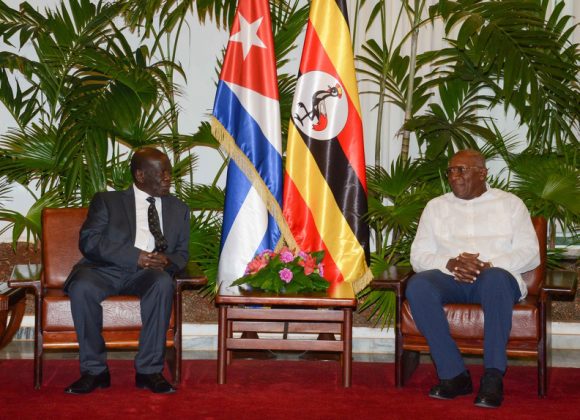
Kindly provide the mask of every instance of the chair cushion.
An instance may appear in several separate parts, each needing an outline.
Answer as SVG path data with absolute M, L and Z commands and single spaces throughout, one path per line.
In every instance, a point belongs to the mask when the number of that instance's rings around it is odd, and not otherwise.
M 472 304 L 447 304 L 444 308 L 449 324 L 452 337 L 459 339 L 483 339 L 484 314 L 480 305 Z M 512 320 L 512 328 L 510 336 L 510 341 L 516 340 L 537 340 L 539 337 L 539 315 L 537 307 L 537 296 L 529 296 L 524 300 L 515 305 Z M 405 301 L 402 306 L 401 323 L 401 331 L 404 336 L 421 336 L 412 317 L 408 301 Z
M 134 296 L 113 296 L 102 302 L 103 312 L 103 331 L 123 331 L 140 330 L 141 326 L 140 307 L 140 302 L 138 297 Z M 71 313 L 70 304 L 70 300 L 66 294 L 60 289 L 46 289 L 44 296 L 42 311 L 43 311 L 42 328 L 44 332 L 58 332 L 69 331 L 74 332 L 74 325 Z M 174 326 L 173 311 L 170 323 L 170 327 Z

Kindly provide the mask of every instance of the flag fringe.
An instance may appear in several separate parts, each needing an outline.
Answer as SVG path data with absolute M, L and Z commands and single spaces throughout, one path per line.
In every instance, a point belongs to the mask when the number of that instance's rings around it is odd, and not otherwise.
M 290 249 L 297 250 L 298 246 L 283 215 L 282 211 L 279 204 L 248 157 L 241 151 L 230 134 L 216 117 L 211 117 L 211 132 L 229 156 L 233 159 L 240 169 L 248 178 L 265 204 L 269 212 L 277 223 L 280 229 L 282 237 Z M 282 241 L 279 241 L 276 247 L 277 249 L 281 248 Z
M 355 294 L 357 294 L 362 290 L 372 281 L 374 277 L 370 269 L 367 267 L 364 274 L 362 276 L 355 280 L 351 282 L 353 289 Z

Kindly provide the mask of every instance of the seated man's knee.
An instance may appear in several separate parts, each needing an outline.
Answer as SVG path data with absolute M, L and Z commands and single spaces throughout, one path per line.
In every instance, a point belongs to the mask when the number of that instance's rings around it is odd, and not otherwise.
M 498 293 L 507 294 L 514 293 L 514 296 L 519 293 L 519 288 L 516 280 L 511 273 L 504 269 L 497 267 L 491 267 L 481 272 L 478 278 L 481 290 L 488 293 Z
M 173 278 L 170 274 L 165 271 L 156 271 L 155 286 L 161 294 L 166 295 L 173 295 L 175 287 L 174 283 Z
M 88 268 L 83 267 L 76 270 L 72 276 L 69 284 L 67 288 L 67 294 L 71 300 L 84 300 L 82 301 L 93 300 L 100 301 L 104 299 L 102 296 L 101 289 L 95 281 L 94 273 Z
M 513 276 L 506 270 L 502 268 L 496 267 L 492 267 L 485 270 L 483 270 L 479 276 L 488 285 L 494 284 L 495 285 L 500 285 L 505 283 L 507 284 L 513 280 Z
M 414 274 L 409 280 L 406 289 L 405 294 L 407 298 L 411 303 L 421 297 L 425 296 L 427 290 L 431 288 L 430 273 L 432 270 L 428 271 Z

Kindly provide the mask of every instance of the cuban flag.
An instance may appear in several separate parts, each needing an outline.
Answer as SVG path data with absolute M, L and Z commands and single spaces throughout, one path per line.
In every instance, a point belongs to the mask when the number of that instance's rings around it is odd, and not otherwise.
M 280 229 L 273 214 L 281 217 L 282 185 L 281 131 L 278 87 L 273 38 L 268 0 L 240 0 L 232 26 L 213 108 L 212 132 L 231 157 L 228 167 L 218 277 L 218 284 L 224 287 L 244 275 L 247 265 L 255 255 L 267 249 L 275 249 L 281 237 Z

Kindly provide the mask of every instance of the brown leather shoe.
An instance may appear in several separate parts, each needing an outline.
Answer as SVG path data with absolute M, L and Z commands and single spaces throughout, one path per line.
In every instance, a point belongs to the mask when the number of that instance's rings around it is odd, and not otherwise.
M 432 387 L 429 393 L 429 397 L 440 399 L 452 399 L 458 396 L 471 394 L 473 391 L 472 383 L 469 371 L 466 370 L 452 379 L 443 379 L 436 385 Z
M 83 373 L 80 378 L 64 390 L 65 393 L 72 394 L 86 394 L 91 392 L 97 388 L 106 388 L 110 387 L 110 374 L 108 370 L 107 370 L 97 375 L 92 375 L 87 373 Z
M 148 374 L 144 374 L 136 373 L 135 384 L 136 382 L 136 387 L 143 389 L 148 389 L 154 393 L 160 393 L 165 394 L 170 393 L 174 393 L 176 390 L 163 376 L 161 373 Z

